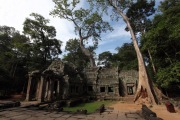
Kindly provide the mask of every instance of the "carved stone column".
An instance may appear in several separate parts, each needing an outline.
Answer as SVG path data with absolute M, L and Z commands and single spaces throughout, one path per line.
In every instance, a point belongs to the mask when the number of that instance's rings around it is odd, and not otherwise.
M 38 100 L 39 93 L 40 89 L 41 80 L 39 78 L 38 80 L 36 90 L 36 100 Z
M 30 99 L 31 87 L 32 76 L 30 74 L 29 76 L 28 83 L 26 96 L 26 101 L 29 101 Z
M 53 98 L 53 96 L 54 92 L 53 94 L 54 90 L 54 82 L 51 78 L 49 81 L 48 94 L 48 101 L 51 101 Z
M 108 95 L 109 94 L 108 89 L 108 85 L 105 85 L 105 95 Z
M 61 81 L 57 80 L 57 91 L 56 89 L 57 93 L 57 96 L 56 96 L 59 100 L 60 96 L 60 82 Z
M 54 80 L 51 80 L 51 100 L 54 100 L 54 96 L 55 98 L 54 93 Z
M 51 87 L 52 81 L 50 80 L 49 79 L 48 86 L 47 99 L 49 102 L 51 99 L 51 89 L 52 85 Z
M 48 90 L 49 86 L 49 82 L 46 78 L 45 86 L 46 85 L 45 91 L 45 95 L 44 97 L 47 101 L 48 95 Z
M 38 100 L 38 102 L 43 102 L 44 101 L 45 89 L 45 80 L 43 76 L 41 76 L 39 89 Z
M 67 99 L 69 96 L 69 79 L 68 75 L 67 75 L 63 77 L 65 81 L 63 88 L 63 99 Z

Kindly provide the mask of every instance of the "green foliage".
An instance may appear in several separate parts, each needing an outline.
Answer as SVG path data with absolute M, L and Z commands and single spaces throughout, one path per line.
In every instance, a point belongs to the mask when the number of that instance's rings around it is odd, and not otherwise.
M 142 46 L 142 50 L 144 51 L 148 48 L 150 49 L 155 60 L 156 65 L 161 67 L 165 67 L 179 60 L 180 59 L 178 53 L 179 55 L 180 41 L 179 42 L 180 35 L 178 34 L 180 31 L 180 15 L 178 11 L 180 11 L 179 6 L 178 8 L 176 4 L 173 12 L 172 9 L 168 10 L 167 8 L 167 12 L 161 15 L 156 15 L 153 21 L 153 24 L 152 29 L 145 34 L 141 42 Z M 169 14 L 165 14 L 168 13 L 169 11 Z M 172 16 L 173 14 L 173 18 Z
M 68 53 L 66 54 L 68 55 L 64 55 L 63 60 L 63 61 L 67 61 L 69 63 L 73 63 L 78 69 L 79 70 L 81 71 L 82 70 L 86 67 L 87 67 L 89 61 L 88 57 L 83 54 L 80 48 L 80 47 L 79 43 L 77 39 L 69 39 L 71 40 L 67 41 L 65 49 Z
M 124 43 L 122 47 L 118 48 L 116 48 L 118 52 L 117 54 L 118 60 L 117 59 L 120 69 L 123 69 L 128 70 L 133 69 L 137 70 L 138 69 L 138 65 L 136 53 L 134 49 L 134 47 L 132 43 Z
M 11 86 L 12 88 L 12 83 L 11 85 L 12 81 L 12 80 L 8 72 L 1 68 L 3 66 L 0 66 L 0 90 L 6 89 L 10 89 Z
M 112 28 L 107 21 L 106 23 L 102 18 L 98 13 L 99 12 L 93 12 L 90 10 L 81 8 L 77 9 L 80 1 L 78 0 L 72 0 L 74 1 L 68 0 L 53 0 L 54 4 L 55 2 L 55 7 L 53 11 L 51 11 L 51 15 L 60 17 L 61 18 L 65 19 L 74 23 L 75 27 L 74 29 L 76 34 L 78 34 L 80 46 L 81 49 L 84 54 L 85 55 L 89 58 L 90 62 L 90 66 L 93 67 L 95 66 L 95 61 L 91 52 L 87 47 L 86 49 L 84 44 L 87 44 L 89 40 L 92 40 L 93 44 L 94 45 L 90 47 L 90 49 L 93 48 L 93 49 L 97 47 L 98 45 L 99 40 L 101 39 L 101 36 L 100 36 L 102 32 L 112 31 Z
M 73 22 L 75 26 L 74 29 L 80 40 L 72 39 L 68 41 L 65 49 L 69 52 L 64 56 L 63 60 L 76 65 L 80 70 L 88 66 L 89 58 L 83 54 L 81 47 L 90 40 L 92 40 L 94 44 L 86 49 L 92 53 L 96 48 L 101 37 L 101 33 L 113 30 L 109 23 L 104 21 L 100 13 L 105 11 L 108 12 L 109 8 L 113 9 L 111 16 L 118 20 L 120 16 L 119 12 L 121 12 L 129 18 L 129 21 L 135 33 L 142 32 L 143 36 L 141 39 L 141 49 L 145 56 L 146 62 L 149 63 L 148 68 L 149 70 L 151 66 L 150 57 L 147 52 L 150 51 L 153 61 L 157 70 L 157 74 L 154 75 L 156 79 L 156 83 L 163 88 L 170 89 L 175 86 L 179 89 L 180 71 L 180 40 L 180 2 L 177 0 L 164 0 L 159 7 L 161 14 L 156 15 L 152 21 L 147 18 L 154 13 L 154 1 L 140 0 L 135 1 L 129 0 L 87 0 L 91 3 L 91 7 L 96 6 L 98 10 L 95 13 L 94 10 L 79 8 L 80 0 L 52 0 L 55 4 L 55 8 L 50 14 Z M 37 13 L 32 13 L 30 18 L 25 19 L 23 31 L 25 35 L 21 34 L 12 27 L 4 26 L 0 26 L 0 88 L 6 89 L 10 86 L 16 90 L 21 91 L 28 72 L 37 69 L 44 70 L 54 58 L 58 58 L 58 56 L 62 51 L 60 49 L 62 42 L 56 39 L 56 31 L 54 27 L 47 25 L 50 21 Z M 118 66 L 122 69 L 137 69 L 138 67 L 136 54 L 132 43 L 126 43 L 121 47 L 117 48 L 118 54 L 113 54 L 108 51 L 104 52 L 99 55 L 99 60 L 105 67 Z
M 149 31 L 145 33 L 141 40 L 142 51 L 148 56 L 147 53 L 148 48 L 152 55 L 153 61 L 157 70 L 156 78 L 158 85 L 162 87 L 162 88 L 169 89 L 173 86 L 177 86 L 179 83 L 179 66 L 180 54 L 179 56 L 180 50 L 180 40 L 179 42 L 180 36 L 180 7 L 179 9 L 180 2 L 173 0 L 166 0 L 161 3 L 160 9 L 162 13 L 158 15 L 155 16 L 152 22 L 152 26 Z
M 129 8 L 126 14 L 129 19 L 129 20 L 134 31 L 136 33 L 140 32 L 142 34 L 146 31 L 147 31 L 149 27 L 151 24 L 150 19 L 148 17 L 155 13 L 155 8 L 154 10 L 155 2 L 155 1 L 139 0 L 138 1 L 132 4 Z M 128 30 L 127 26 L 126 29 L 127 30 Z
M 112 30 L 108 22 L 104 22 L 102 18 L 97 12 L 93 13 L 90 10 L 81 8 L 80 9 L 76 9 L 76 8 L 78 5 L 79 1 L 77 0 L 73 0 L 73 2 L 71 2 L 68 0 L 53 0 L 53 1 L 55 4 L 55 9 L 50 13 L 51 15 L 60 17 L 73 22 L 75 26 L 75 32 L 78 33 L 79 37 L 80 37 L 84 40 L 89 40 L 87 39 L 92 38 L 94 45 L 97 46 L 98 42 L 99 39 L 100 41 L 100 34 L 103 32 L 107 32 L 108 30 Z
M 25 76 L 27 73 L 27 68 L 26 64 L 28 59 L 27 60 L 27 56 L 29 39 L 23 35 L 22 35 L 17 31 L 14 28 L 6 26 L 0 26 L 0 72 L 0 85 L 2 85 L 0 88 L 3 89 L 16 89 L 16 91 L 18 87 L 19 91 L 18 92 L 22 90 L 22 86 L 23 86 L 25 80 L 26 80 Z
M 130 70 L 132 69 L 137 70 L 138 68 L 138 64 L 135 49 L 134 51 L 134 47 L 132 43 L 125 43 L 120 47 L 116 48 L 116 49 L 118 52 L 114 54 L 113 54 L 108 51 L 102 52 L 104 53 L 99 54 L 99 59 L 98 57 L 99 63 L 97 64 L 102 65 L 104 65 L 106 67 L 112 67 L 112 66 L 116 67 L 118 66 L 122 71 L 122 69 L 125 70 Z
M 31 37 L 31 41 L 32 41 L 30 45 L 31 46 L 30 53 L 31 59 L 29 62 L 29 63 L 31 67 L 30 69 L 32 70 L 42 68 L 42 69 L 47 67 L 53 58 L 57 58 L 58 56 L 61 52 L 60 48 L 62 43 L 61 41 L 56 39 L 56 31 L 54 27 L 52 26 L 48 26 L 47 23 L 49 23 L 49 20 L 44 18 L 44 17 L 36 13 L 33 13 L 29 15 L 33 17 L 32 19 L 28 18 L 25 20 L 23 29 L 25 34 Z
M 58 56 L 61 52 L 60 48 L 61 44 L 61 41 L 59 41 L 55 38 L 56 34 L 56 30 L 53 26 L 49 26 L 45 25 L 50 22 L 42 16 L 38 14 L 33 13 L 30 15 L 34 17 L 34 19 L 29 19 L 28 17 L 24 23 L 24 32 L 27 36 L 21 34 L 12 27 L 4 26 L 0 26 L 0 72 L 1 70 L 0 79 L 0 85 L 4 86 L 5 87 L 0 87 L 0 89 L 8 89 L 11 85 L 11 89 L 16 91 L 17 92 L 21 92 L 25 84 L 27 77 L 28 72 L 37 69 L 43 70 L 50 63 L 53 58 L 58 57 Z
M 157 77 L 157 82 L 161 87 L 166 89 L 170 89 L 174 86 L 177 86 L 180 90 L 180 62 L 178 62 L 176 63 L 171 65 L 166 67 L 167 68 L 161 68 L 158 70 Z
M 99 53 L 98 61 L 99 59 L 98 65 L 104 65 L 104 67 L 108 67 L 112 66 L 111 63 L 112 65 L 111 60 L 112 62 L 112 56 L 113 56 L 111 52 L 110 51 L 106 51 L 104 52 L 100 54 Z
M 63 110 L 66 111 L 76 112 L 77 110 L 81 110 L 82 109 L 87 110 L 88 113 L 93 113 L 94 112 L 103 104 L 106 106 L 108 106 L 112 104 L 114 102 L 110 101 L 93 101 L 95 102 L 85 103 L 81 104 L 74 107 L 64 107 Z

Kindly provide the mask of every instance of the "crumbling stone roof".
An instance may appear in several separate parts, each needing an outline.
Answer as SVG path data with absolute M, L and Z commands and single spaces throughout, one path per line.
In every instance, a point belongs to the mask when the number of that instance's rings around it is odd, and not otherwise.
M 32 77 L 36 76 L 40 76 L 41 74 L 42 73 L 38 70 L 34 70 L 36 71 L 32 71 L 27 74 L 30 74 L 28 75 Z
M 64 73 L 64 63 L 60 60 L 57 60 L 53 61 L 47 69 L 43 71 L 43 74 L 52 74 L 62 76 Z

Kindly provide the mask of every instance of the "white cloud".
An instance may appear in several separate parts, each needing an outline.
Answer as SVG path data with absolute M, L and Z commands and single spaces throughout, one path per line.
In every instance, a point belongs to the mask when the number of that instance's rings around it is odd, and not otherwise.
M 114 30 L 111 34 L 110 32 L 110 35 L 108 35 L 107 39 L 115 38 L 120 37 L 130 37 L 130 33 L 124 30 L 126 26 L 124 25 L 120 26 L 119 24 L 115 24 L 117 25 L 113 25 Z
M 53 20 L 52 18 L 51 25 L 55 26 L 57 33 L 57 38 L 62 41 L 63 41 L 62 51 L 63 50 L 64 50 L 66 42 L 70 39 L 73 38 L 77 37 L 74 32 L 74 27 L 73 23 L 70 22 L 66 20 L 57 18 L 54 18 Z
M 55 17 L 55 18 L 49 15 L 50 11 L 52 11 L 54 7 L 54 3 L 50 0 L 0 0 L 0 25 L 5 25 L 13 27 L 22 32 L 23 30 L 23 23 L 28 16 L 33 12 L 40 14 L 46 18 L 51 20 L 49 25 L 51 25 L 55 27 L 57 31 L 57 37 L 55 37 L 63 42 L 62 50 L 64 51 L 66 41 L 67 41 L 72 38 L 78 38 L 78 37 L 74 32 L 74 27 L 73 23 L 66 20 Z M 126 40 L 130 40 L 130 33 L 124 30 L 125 26 L 124 22 L 123 21 L 120 21 L 116 22 L 111 22 L 112 26 L 114 29 L 114 31 L 102 34 L 102 41 L 99 42 L 100 48 L 102 52 L 107 50 L 107 49 L 113 52 L 115 48 L 116 43 L 117 39 L 119 40 L 118 43 L 119 45 L 119 41 L 123 42 Z M 85 0 L 81 0 L 80 6 L 86 5 Z M 112 48 L 106 46 L 109 44 L 115 44 Z M 111 20 L 110 18 L 106 17 L 105 16 L 106 20 Z
M 52 11 L 54 7 L 54 3 L 50 0 L 0 0 L 0 25 L 6 25 L 12 27 L 13 27 L 21 32 L 23 31 L 23 23 L 27 17 L 31 17 L 29 16 L 32 12 L 40 14 L 47 19 L 50 19 L 50 21 L 49 25 L 51 25 L 55 27 L 57 31 L 57 39 L 59 39 L 64 42 L 63 43 L 62 50 L 64 50 L 65 44 L 68 39 L 73 38 L 77 35 L 74 34 L 74 24 L 66 20 L 55 17 L 55 18 L 49 15 L 50 11 Z M 83 1 L 80 5 L 81 6 L 83 5 Z
M 115 28 L 114 29 L 114 31 L 110 32 L 107 34 L 102 34 L 102 41 L 100 41 L 99 45 L 108 44 L 106 43 L 114 41 L 118 39 L 120 40 L 124 38 L 127 38 L 125 39 L 129 38 L 130 39 L 131 38 L 130 34 L 131 33 L 124 30 L 126 26 L 124 25 L 121 26 L 117 23 L 111 27 Z
M 0 17 L 1 15 L 0 24 L 2 25 L 6 25 L 11 26 L 16 28 L 17 30 L 22 31 L 23 27 L 22 25 L 26 17 L 28 17 L 30 13 L 34 12 L 38 13 L 42 15 L 46 18 L 49 16 L 49 12 L 53 6 L 52 2 L 51 2 L 47 0 L 14 0 L 0 0 Z

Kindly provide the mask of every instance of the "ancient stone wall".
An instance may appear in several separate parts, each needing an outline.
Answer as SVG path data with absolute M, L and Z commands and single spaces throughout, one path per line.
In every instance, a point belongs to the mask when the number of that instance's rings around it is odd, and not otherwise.
M 120 83 L 120 87 L 123 89 L 120 89 L 120 95 L 122 96 L 131 95 L 135 94 L 137 88 L 138 80 L 138 71 L 133 70 L 129 70 L 127 71 L 120 71 L 119 75 Z
M 48 101 L 60 99 L 66 99 L 78 97 L 81 97 L 85 95 L 94 96 L 107 96 L 114 97 L 130 95 L 135 94 L 136 89 L 137 85 L 138 75 L 137 71 L 132 70 L 130 71 L 119 71 L 119 69 L 114 67 L 115 68 L 102 68 L 100 67 L 88 68 L 84 70 L 83 75 L 77 71 L 75 66 L 65 63 L 64 63 L 60 60 L 55 60 L 57 61 L 53 61 L 51 65 L 44 71 L 42 73 L 38 71 L 31 72 L 29 75 L 27 94 L 26 100 L 29 100 L 33 98 L 39 101 Z M 36 84 L 34 89 L 33 84 Z
M 84 70 L 85 77 L 86 83 L 86 90 L 89 95 L 96 95 L 97 91 L 97 80 L 99 68 L 95 67 L 96 68 L 88 68 Z
M 119 86 L 118 70 L 118 68 L 103 68 L 99 70 L 98 75 L 98 95 L 103 96 L 114 96 L 119 95 L 119 90 L 118 92 Z
M 101 68 L 95 67 L 97 68 L 91 68 L 85 69 L 84 74 L 86 75 L 87 87 L 87 93 L 90 95 L 102 96 L 106 96 L 119 95 L 118 88 L 119 90 L 119 83 L 118 72 L 118 68 Z

